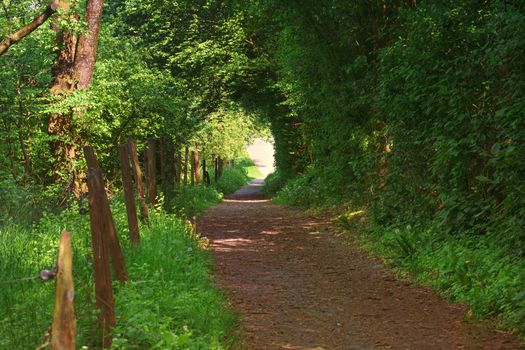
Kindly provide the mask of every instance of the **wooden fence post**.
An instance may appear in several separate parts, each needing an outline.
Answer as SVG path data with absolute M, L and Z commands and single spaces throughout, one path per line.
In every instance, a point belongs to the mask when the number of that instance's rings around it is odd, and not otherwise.
M 156 199 L 156 150 L 155 139 L 149 137 L 148 141 L 147 158 L 147 166 L 148 172 L 147 170 L 148 190 L 148 200 L 150 204 L 155 203 Z
M 93 253 L 95 285 L 96 303 L 100 311 L 99 322 L 99 327 L 102 332 L 102 345 L 105 349 L 111 345 L 112 338 L 111 331 L 115 324 L 115 314 L 113 294 L 109 264 L 110 260 L 116 275 L 119 280 L 123 282 L 127 280 L 127 272 L 110 210 L 108 201 L 104 186 L 102 173 L 92 147 L 84 146 L 84 152 L 88 168 L 87 175 L 88 195 L 88 199 L 90 207 L 90 221 L 92 237 L 92 247 Z
M 137 194 L 139 200 L 139 204 L 141 213 L 141 219 L 145 221 L 148 220 L 148 210 L 147 205 L 145 200 L 143 183 L 142 176 L 142 172 L 140 168 L 135 140 L 129 138 L 128 143 L 128 150 L 130 157 L 136 184 Z
M 138 223 L 136 211 L 135 201 L 132 182 L 129 153 L 128 152 L 128 148 L 126 144 L 119 145 L 119 150 L 123 184 L 124 196 L 127 214 L 129 231 L 130 231 L 130 241 L 134 244 L 138 244 L 140 240 L 140 236 Z
M 62 232 L 59 245 L 58 254 L 54 315 L 51 336 L 51 346 L 53 350 L 75 350 L 76 330 L 76 323 L 74 307 L 74 285 L 72 271 L 72 256 L 71 233 L 67 232 Z

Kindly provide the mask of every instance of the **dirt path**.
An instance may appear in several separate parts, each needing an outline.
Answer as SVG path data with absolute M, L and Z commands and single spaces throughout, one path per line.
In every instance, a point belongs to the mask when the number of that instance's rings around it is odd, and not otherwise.
M 240 312 L 246 349 L 521 349 L 516 338 L 490 329 L 488 325 L 463 322 L 464 307 L 447 303 L 431 292 L 396 279 L 390 271 L 365 255 L 353 246 L 344 245 L 332 231 L 328 222 L 308 217 L 298 210 L 280 207 L 272 204 L 256 192 L 261 186 L 259 181 L 209 210 L 199 221 L 200 231 L 211 239 L 217 266 L 215 276 L 217 284 L 228 293 L 235 308 Z

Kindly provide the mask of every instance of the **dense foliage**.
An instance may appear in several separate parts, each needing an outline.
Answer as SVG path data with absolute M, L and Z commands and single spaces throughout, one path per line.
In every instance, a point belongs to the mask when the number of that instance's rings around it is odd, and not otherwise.
M 273 2 L 270 12 L 278 31 L 269 43 L 276 63 L 276 86 L 282 97 L 283 113 L 275 115 L 272 124 L 287 130 L 286 138 L 276 133 L 277 161 L 279 172 L 269 179 L 269 190 L 276 191 L 287 183 L 278 194 L 278 201 L 310 207 L 333 207 L 367 210 L 368 231 L 384 255 L 398 257 L 390 261 L 409 269 L 446 291 L 451 298 L 468 301 L 478 314 L 502 314 L 506 326 L 524 331 L 523 277 L 525 212 L 523 175 L 525 171 L 524 67 L 521 58 L 525 49 L 525 9 L 521 3 L 504 1 L 372 2 L 350 2 L 333 0 L 321 3 L 310 1 Z

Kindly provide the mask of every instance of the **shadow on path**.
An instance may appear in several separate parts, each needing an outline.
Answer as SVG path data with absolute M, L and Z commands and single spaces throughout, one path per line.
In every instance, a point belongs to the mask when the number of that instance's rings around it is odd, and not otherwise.
M 465 307 L 448 303 L 432 292 L 399 280 L 376 260 L 369 258 L 352 244 L 346 245 L 334 232 L 327 220 L 311 218 L 299 210 L 274 205 L 261 194 L 262 182 L 258 179 L 227 198 L 223 203 L 208 210 L 199 221 L 200 232 L 211 239 L 216 263 L 215 279 L 217 284 L 227 292 L 234 307 L 241 315 L 245 349 L 249 350 L 264 349 L 441 349 L 521 349 L 515 337 L 492 330 L 487 324 L 472 324 L 463 321 Z

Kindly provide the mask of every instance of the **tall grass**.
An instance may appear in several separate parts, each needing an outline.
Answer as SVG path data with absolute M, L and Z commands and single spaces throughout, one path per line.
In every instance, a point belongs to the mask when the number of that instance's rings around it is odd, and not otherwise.
M 131 246 L 126 240 L 127 228 L 124 206 L 120 201 L 114 201 L 111 206 L 121 240 L 130 277 L 130 282 L 123 286 L 115 284 L 115 293 L 118 322 L 115 332 L 115 349 L 223 349 L 233 342 L 233 337 L 225 337 L 234 333 L 236 318 L 225 306 L 225 299 L 213 286 L 209 277 L 211 266 L 209 254 L 199 246 L 198 236 L 190 232 L 182 220 L 159 211 L 152 211 L 150 226 L 141 226 L 142 240 L 138 249 Z M 54 282 L 43 283 L 36 279 L 23 279 L 37 276 L 41 269 L 52 269 L 55 260 L 60 231 L 65 229 L 73 232 L 74 259 L 75 301 L 78 323 L 77 345 L 95 349 L 97 344 L 96 315 L 93 304 L 94 298 L 88 217 L 79 215 L 78 208 L 73 208 L 54 215 L 44 215 L 39 223 L 29 228 L 15 225 L 0 226 L 0 307 L 3 311 L 0 316 L 0 349 L 33 349 L 43 342 L 43 336 L 52 321 L 54 294 Z

